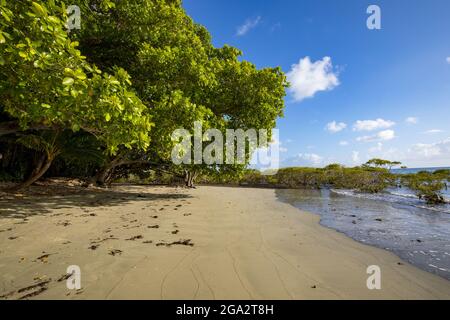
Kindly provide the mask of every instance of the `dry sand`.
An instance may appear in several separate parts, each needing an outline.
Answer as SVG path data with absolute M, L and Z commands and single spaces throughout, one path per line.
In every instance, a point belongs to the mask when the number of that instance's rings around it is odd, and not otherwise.
M 450 282 L 409 265 L 391 253 L 358 243 L 337 232 L 319 226 L 319 216 L 301 211 L 287 204 L 277 201 L 274 190 L 266 189 L 203 187 L 193 190 L 168 187 L 117 186 L 106 192 L 99 191 L 56 197 L 36 196 L 0 200 L 0 296 L 6 299 L 274 299 L 450 299 Z M 81 269 L 81 290 L 68 290 L 64 276 L 69 265 L 78 265 Z M 370 265 L 378 265 L 381 269 L 382 290 L 368 290 L 366 268 Z

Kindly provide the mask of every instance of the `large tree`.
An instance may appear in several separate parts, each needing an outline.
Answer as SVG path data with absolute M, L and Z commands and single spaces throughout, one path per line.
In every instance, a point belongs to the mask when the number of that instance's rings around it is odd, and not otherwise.
M 114 154 L 120 148 L 130 148 L 144 149 L 148 147 L 150 139 L 149 130 L 153 127 L 146 107 L 135 93 L 128 73 L 121 67 L 110 68 L 108 74 L 87 61 L 78 48 L 78 43 L 69 38 L 65 25 L 67 19 L 66 8 L 63 1 L 10 1 L 0 0 L 0 113 L 3 117 L 0 121 L 0 135 L 20 133 L 21 137 L 28 130 L 49 130 L 53 132 L 60 132 L 69 129 L 75 132 L 82 130 L 91 134 L 104 143 L 105 151 Z M 44 151 L 46 165 L 41 167 L 39 176 L 43 175 L 53 159 L 50 153 Z M 39 149 L 38 140 L 31 138 L 28 142 L 36 142 L 35 149 Z
M 0 0 L 1 21 L 0 19 L 0 108 L 14 120 L 3 123 L 0 127 L 7 129 L 2 133 L 9 133 L 29 129 L 64 129 L 69 128 L 75 131 L 84 130 L 93 134 L 104 142 L 110 151 L 115 152 L 119 146 L 146 148 L 149 144 L 148 132 L 151 127 L 150 118 L 146 112 L 146 107 L 133 91 L 128 73 L 122 68 L 109 69 L 110 73 L 105 73 L 95 66 L 87 62 L 85 58 L 78 49 L 78 42 L 72 40 L 68 37 L 65 23 L 67 16 L 64 4 L 56 1 L 10 1 Z
M 268 129 L 269 136 L 277 118 L 283 115 L 285 89 L 287 85 L 286 79 L 280 68 L 267 68 L 259 70 L 249 62 L 240 60 L 241 51 L 228 45 L 217 49 L 211 43 L 211 37 L 205 28 L 195 23 L 185 12 L 179 0 L 79 1 L 73 1 L 80 6 L 82 11 L 83 23 L 81 30 L 73 35 L 80 43 L 80 47 L 89 62 L 94 63 L 104 70 L 113 70 L 118 67 L 126 69 L 133 78 L 133 86 L 139 97 L 148 107 L 156 126 L 149 134 L 153 145 L 146 154 L 125 151 L 120 154 L 120 161 L 113 157 L 100 173 L 99 177 L 108 176 L 105 172 L 120 164 L 143 159 L 159 163 L 170 163 L 170 152 L 174 143 L 171 139 L 172 130 L 182 127 L 192 131 L 194 121 L 202 122 L 204 128 L 214 127 L 224 131 L 228 129 Z M 226 172 L 242 171 L 243 165 L 218 166 L 214 165 L 174 166 L 174 170 L 185 171 L 191 176 L 198 171 Z

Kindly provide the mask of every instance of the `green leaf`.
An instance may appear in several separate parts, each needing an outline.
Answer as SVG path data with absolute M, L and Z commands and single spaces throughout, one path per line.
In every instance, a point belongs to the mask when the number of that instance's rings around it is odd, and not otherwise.
M 81 80 L 85 80 L 86 79 L 86 75 L 85 74 L 81 69 L 77 69 L 74 74 L 77 78 Z
M 73 124 L 72 127 L 72 131 L 76 132 L 80 130 L 80 126 L 77 124 Z
M 69 86 L 73 84 L 74 83 L 74 79 L 70 77 L 66 77 L 65 79 L 64 77 L 62 84 L 63 82 L 63 85 Z
M 33 6 L 32 8 L 33 12 L 37 14 L 42 16 L 46 16 L 47 14 L 46 10 L 39 4 L 35 2 L 32 2 L 32 6 Z
M 6 41 L 5 37 L 4 37 L 2 32 L 0 32 L 0 44 L 7 42 Z
M 111 115 L 108 113 L 106 113 L 105 115 L 105 119 L 108 123 L 111 119 Z
M 48 104 L 42 103 L 41 106 L 44 108 L 49 109 L 52 107 Z
M 10 16 L 3 10 L 0 10 L 0 13 L 4 18 L 7 22 L 10 22 L 11 20 Z

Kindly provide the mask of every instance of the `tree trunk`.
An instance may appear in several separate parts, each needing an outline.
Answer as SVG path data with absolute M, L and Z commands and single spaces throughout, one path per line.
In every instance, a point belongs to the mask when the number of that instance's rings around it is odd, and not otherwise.
M 95 177 L 95 183 L 99 186 L 104 186 L 105 184 L 106 179 L 110 171 L 113 167 L 110 163 L 109 165 L 105 166 L 98 171 Z
M 28 179 L 22 183 L 10 189 L 10 191 L 17 191 L 26 188 L 30 186 L 43 176 L 47 170 L 48 170 L 52 163 L 55 156 L 49 155 L 48 156 L 44 156 L 45 160 L 44 158 L 42 162 L 38 163 L 38 166 L 34 169 L 32 173 Z
M 112 177 L 111 176 L 111 170 L 119 166 L 125 165 L 142 164 L 150 164 L 150 162 L 145 160 L 123 160 L 116 158 L 102 168 L 98 172 L 95 177 L 95 181 L 97 185 L 102 186 L 103 186 L 108 183 L 108 178 Z
M 34 169 L 32 171 L 30 175 L 30 177 L 37 175 L 40 171 L 44 165 L 45 162 L 47 158 L 48 157 L 44 154 L 42 154 L 38 159 Z
M 195 188 L 194 182 L 196 177 L 197 177 L 197 173 L 198 172 L 194 171 L 185 170 L 185 186 L 189 188 Z

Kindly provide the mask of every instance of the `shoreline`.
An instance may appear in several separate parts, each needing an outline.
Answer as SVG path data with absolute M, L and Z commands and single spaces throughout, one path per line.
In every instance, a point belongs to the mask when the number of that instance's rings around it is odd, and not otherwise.
M 450 299 L 450 281 L 414 267 L 390 252 L 357 242 L 340 233 L 319 224 L 320 215 L 302 211 L 277 199 L 275 189 L 202 186 L 197 189 L 146 186 L 118 185 L 106 192 L 58 197 L 31 197 L 0 201 L 0 273 L 0 296 L 7 295 L 2 299 L 17 299 L 45 288 L 42 292 L 28 298 L 37 299 L 367 299 Z M 80 265 L 82 290 L 68 290 L 62 279 L 69 265 Z M 366 268 L 371 265 L 378 265 L 381 269 L 381 290 L 368 290 Z M 19 292 L 20 290 L 44 282 L 41 286 Z

